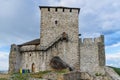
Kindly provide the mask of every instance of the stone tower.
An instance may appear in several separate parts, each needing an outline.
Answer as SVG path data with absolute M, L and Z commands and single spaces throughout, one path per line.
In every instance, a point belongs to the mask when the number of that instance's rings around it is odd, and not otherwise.
M 49 45 L 57 39 L 55 38 L 58 38 L 62 33 L 66 33 L 68 36 L 68 41 L 66 42 L 62 41 L 64 42 L 58 43 L 59 45 L 60 43 L 61 49 L 58 50 L 60 51 L 56 51 L 52 52 L 53 57 L 54 56 L 58 56 L 60 57 L 67 63 L 71 66 L 73 66 L 77 69 L 79 69 L 80 64 L 79 63 L 79 52 L 78 48 L 79 44 L 78 27 L 78 17 L 80 9 L 78 8 L 59 7 L 52 7 L 40 6 L 41 12 L 41 23 L 40 40 L 40 47 L 43 48 Z

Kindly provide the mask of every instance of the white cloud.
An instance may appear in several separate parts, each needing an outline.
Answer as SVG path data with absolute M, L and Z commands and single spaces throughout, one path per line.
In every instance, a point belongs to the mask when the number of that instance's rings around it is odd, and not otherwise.
M 0 0 L 0 17 L 13 17 L 15 14 L 17 10 L 18 12 L 18 7 L 20 7 L 21 1 L 19 0 Z
M 120 53 L 114 53 L 110 54 L 106 54 L 106 61 L 107 61 L 106 65 L 117 67 L 120 67 Z
M 100 37 L 100 33 L 84 33 L 80 36 L 83 38 L 89 38 Z
M 120 53 L 114 53 L 110 54 L 106 54 L 106 59 L 108 60 L 112 60 L 116 61 L 120 60 Z
M 118 43 L 107 46 L 106 45 L 106 49 L 109 48 L 115 48 L 120 47 L 120 42 L 118 42 Z
M 9 55 L 8 57 L 9 53 L 7 52 L 0 52 L 0 70 L 8 70 L 8 59 Z

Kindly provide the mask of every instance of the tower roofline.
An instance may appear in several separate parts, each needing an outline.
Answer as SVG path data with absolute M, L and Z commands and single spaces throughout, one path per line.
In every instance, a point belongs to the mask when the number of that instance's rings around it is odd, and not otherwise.
M 39 6 L 40 10 L 42 8 L 57 8 L 70 9 L 74 9 L 78 10 L 79 13 L 80 9 L 80 8 L 67 7 L 59 6 Z

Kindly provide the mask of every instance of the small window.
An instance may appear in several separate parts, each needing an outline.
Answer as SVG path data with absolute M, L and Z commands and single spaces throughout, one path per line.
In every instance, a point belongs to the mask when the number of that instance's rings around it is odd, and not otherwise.
M 48 8 L 48 11 L 50 11 L 50 8 Z
M 56 13 L 57 12 L 57 8 L 55 8 Z
M 14 48 L 14 51 L 16 51 L 16 48 Z
M 64 13 L 64 9 L 63 7 L 63 11 Z
M 70 12 L 72 12 L 72 9 L 70 9 Z
M 55 23 L 56 24 L 59 22 L 56 20 Z
M 30 55 L 31 57 L 31 54 Z

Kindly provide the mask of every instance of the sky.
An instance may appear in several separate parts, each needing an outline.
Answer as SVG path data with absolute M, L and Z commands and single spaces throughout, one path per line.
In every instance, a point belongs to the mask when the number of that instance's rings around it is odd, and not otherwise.
M 101 34 L 105 36 L 105 45 L 106 61 L 106 65 L 110 66 L 119 67 L 120 67 L 120 25 L 120 0 L 0 0 L 0 70 L 8 70 L 9 55 L 10 49 L 11 44 L 20 44 L 40 37 L 40 11 L 39 6 L 61 6 L 70 7 L 81 8 L 79 16 L 79 33 L 81 33 L 83 38 L 86 37 L 92 37 L 92 38 L 100 36 Z

